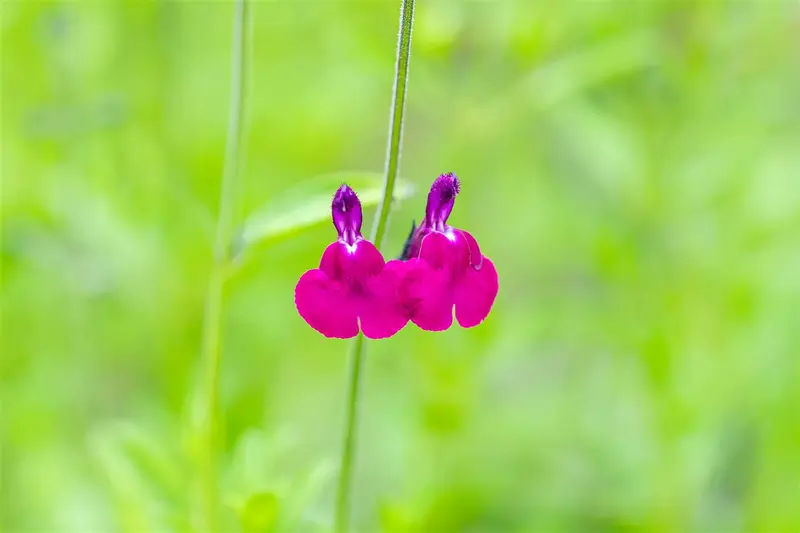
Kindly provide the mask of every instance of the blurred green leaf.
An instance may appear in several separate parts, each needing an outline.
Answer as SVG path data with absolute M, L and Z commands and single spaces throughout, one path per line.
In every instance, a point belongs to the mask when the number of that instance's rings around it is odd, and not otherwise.
M 384 503 L 379 506 L 379 519 L 382 531 L 386 533 L 390 533 L 411 532 L 419 528 L 415 524 L 410 511 L 396 504 Z
M 239 255 L 242 251 L 255 245 L 265 244 L 330 219 L 330 205 L 333 194 L 341 184 L 346 183 L 356 191 L 364 208 L 377 205 L 381 198 L 383 187 L 383 175 L 379 173 L 357 172 L 340 172 L 314 177 L 286 190 L 262 208 L 250 215 L 241 227 L 234 249 L 234 255 Z M 413 185 L 399 178 L 395 186 L 394 201 L 402 200 L 411 196 L 414 191 Z
M 281 522 L 288 528 L 303 528 L 307 530 L 313 526 L 309 520 L 311 512 L 315 508 L 315 503 L 321 500 L 326 490 L 332 490 L 334 477 L 338 470 L 334 461 L 326 460 L 320 462 L 298 479 L 292 488 L 287 499 L 286 518 Z
M 515 89 L 527 98 L 533 98 L 534 106 L 543 109 L 552 107 L 593 87 L 618 77 L 642 70 L 653 64 L 659 35 L 652 29 L 648 28 L 626 34 L 615 36 L 580 49 L 541 66 L 523 78 Z
M 257 493 L 248 498 L 241 511 L 241 520 L 242 528 L 245 533 L 261 533 L 273 530 L 276 522 L 278 511 L 278 502 L 276 496 L 271 493 Z
M 180 498 L 181 478 L 177 460 L 152 433 L 132 422 L 121 421 L 108 424 L 98 428 L 90 435 L 89 446 L 99 468 L 107 479 L 117 504 L 119 517 L 126 531 L 137 531 L 162 527 L 162 524 L 153 524 L 155 509 L 168 501 L 173 503 Z
M 232 455 L 231 467 L 229 471 L 229 501 L 232 507 L 239 509 L 240 515 L 244 517 L 244 510 L 257 495 L 271 494 L 280 502 L 280 516 L 276 517 L 272 529 L 278 531 L 311 531 L 315 526 L 315 512 L 326 492 L 332 488 L 331 483 L 337 470 L 335 462 L 329 459 L 320 460 L 288 477 L 285 472 L 285 465 L 290 462 L 291 452 L 297 445 L 297 440 L 283 431 L 269 432 L 257 429 L 250 429 L 240 438 Z

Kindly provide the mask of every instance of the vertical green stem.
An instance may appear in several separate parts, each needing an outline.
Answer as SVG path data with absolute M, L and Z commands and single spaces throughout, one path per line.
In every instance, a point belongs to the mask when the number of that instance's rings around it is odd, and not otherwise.
M 239 186 L 239 169 L 242 158 L 242 140 L 244 125 L 244 112 L 247 82 L 247 43 L 249 39 L 249 8 L 247 0 L 236 0 L 234 12 L 231 64 L 229 112 L 217 228 L 214 252 L 214 262 L 209 280 L 203 326 L 201 354 L 201 374 L 193 408 L 196 455 L 198 460 L 196 496 L 193 521 L 197 530 L 214 532 L 219 530 L 217 513 L 219 505 L 217 471 L 217 460 L 219 437 L 222 428 L 219 395 L 222 323 L 224 304 L 224 286 L 230 262 L 230 252 Z
M 398 41 L 394 84 L 389 126 L 389 137 L 385 162 L 385 178 L 383 195 L 373 227 L 371 238 L 374 244 L 380 249 L 387 224 L 393 198 L 393 194 L 396 178 L 398 174 L 402 143 L 403 120 L 406 96 L 410 58 L 414 5 L 414 0 L 402 0 Z
M 334 529 L 335 533 L 346 533 L 348 529 L 351 491 L 351 480 L 355 447 L 355 438 L 358 416 L 358 403 L 361 384 L 361 370 L 363 366 L 364 352 L 364 337 L 360 333 L 355 340 L 350 354 L 349 363 L 348 390 L 344 435 L 343 439 L 340 462 L 340 469 L 337 492 Z
M 374 244 L 380 248 L 387 224 L 392 204 L 394 188 L 398 172 L 401 153 L 403 122 L 410 57 L 414 6 L 414 0 L 402 0 L 392 103 L 389 127 L 389 136 L 385 164 L 385 178 L 383 195 L 375 220 L 371 237 Z M 344 533 L 348 530 L 353 466 L 355 454 L 355 441 L 358 423 L 358 412 L 361 384 L 361 378 L 364 361 L 364 337 L 360 333 L 354 342 L 349 363 L 347 406 L 340 465 L 340 470 L 335 513 L 335 533 Z
M 230 246 L 236 208 L 236 198 L 238 190 L 239 167 L 241 162 L 241 142 L 244 125 L 244 107 L 247 84 L 246 51 L 249 32 L 249 7 L 248 0 L 236 0 L 234 18 L 231 59 L 231 80 L 229 102 L 229 112 L 224 163 L 215 250 L 218 263 L 226 263 L 229 258 Z

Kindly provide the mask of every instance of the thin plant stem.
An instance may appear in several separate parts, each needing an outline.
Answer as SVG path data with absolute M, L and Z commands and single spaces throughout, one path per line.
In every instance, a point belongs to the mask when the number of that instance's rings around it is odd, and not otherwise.
M 389 136 L 385 164 L 385 177 L 383 194 L 372 229 L 371 239 L 376 246 L 380 248 L 386 229 L 393 200 L 393 193 L 398 172 L 401 154 L 403 123 L 410 58 L 414 5 L 414 0 L 402 0 L 392 103 L 389 126 Z M 349 370 L 347 390 L 346 414 L 340 463 L 339 481 L 337 490 L 334 527 L 335 533 L 345 533 L 349 528 L 350 503 L 352 490 L 352 476 L 356 448 L 355 443 L 358 424 L 358 415 L 361 385 L 365 355 L 363 335 L 359 333 L 353 344 L 349 362 Z
M 225 283 L 230 267 L 230 252 L 238 200 L 240 166 L 242 159 L 242 143 L 247 83 L 247 44 L 250 38 L 249 8 L 248 0 L 236 0 L 234 10 L 230 84 L 229 113 L 217 228 L 214 249 L 214 261 L 209 279 L 203 324 L 201 354 L 201 373 L 193 409 L 196 452 L 199 459 L 197 497 L 194 513 L 195 529 L 212 532 L 219 530 L 217 513 L 219 506 L 217 460 L 219 437 L 222 430 L 221 409 L 219 404 L 222 322 L 224 306 Z
M 371 238 L 376 247 L 380 248 L 387 225 L 390 212 L 393 201 L 393 193 L 398 172 L 402 145 L 403 122 L 410 60 L 414 5 L 414 0 L 402 0 L 400 20 L 400 29 L 398 37 L 397 54 L 392 103 L 389 126 L 389 137 L 385 162 L 385 177 L 383 194 L 373 226 Z
M 348 392 L 345 417 L 345 425 L 340 462 L 340 470 L 338 484 L 335 515 L 335 533 L 347 533 L 349 520 L 351 489 L 351 481 L 355 451 L 355 440 L 358 421 L 358 402 L 360 397 L 361 375 L 364 359 L 364 336 L 360 333 L 353 343 L 349 358 Z

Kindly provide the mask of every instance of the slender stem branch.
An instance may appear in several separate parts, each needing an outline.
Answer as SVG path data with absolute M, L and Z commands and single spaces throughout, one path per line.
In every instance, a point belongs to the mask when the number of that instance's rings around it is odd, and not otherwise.
M 353 344 L 349 359 L 348 392 L 346 418 L 340 463 L 340 471 L 337 494 L 334 533 L 346 533 L 348 529 L 351 489 L 351 480 L 353 468 L 353 461 L 355 450 L 355 441 L 358 416 L 358 403 L 361 384 L 361 375 L 364 359 L 364 336 L 359 334 Z
M 250 29 L 250 9 L 248 0 L 236 0 L 231 58 L 231 80 L 228 122 L 224 164 L 215 251 L 218 263 L 227 263 L 229 259 L 231 239 L 234 225 L 234 217 L 237 211 L 237 201 L 239 189 L 239 169 L 242 158 L 241 142 L 244 129 L 244 107 L 247 94 L 247 51 Z
M 371 236 L 373 243 L 380 249 L 387 225 L 393 198 L 393 193 L 397 175 L 398 175 L 402 144 L 403 121 L 405 106 L 410 59 L 414 4 L 414 0 L 402 0 L 394 84 L 389 126 L 389 137 L 385 162 L 385 176 L 383 196 L 378 209 Z
M 249 8 L 247 0 L 237 0 L 235 4 L 231 58 L 229 113 L 217 228 L 214 252 L 214 262 L 209 279 L 203 325 L 201 355 L 201 375 L 194 408 L 194 428 L 199 462 L 198 477 L 198 498 L 195 511 L 195 525 L 199 530 L 213 532 L 218 530 L 217 511 L 219 505 L 217 475 L 217 448 L 222 427 L 219 399 L 222 323 L 224 304 L 224 286 L 230 262 L 230 249 L 237 208 L 239 184 L 239 169 L 242 158 L 242 143 L 247 82 L 247 43 L 249 39 Z
M 394 187 L 398 173 L 401 153 L 404 111 L 410 59 L 414 4 L 414 0 L 402 0 L 392 103 L 389 126 L 389 137 L 385 162 L 385 177 L 383 194 L 372 229 L 372 241 L 379 249 L 385 233 L 392 204 Z M 349 365 L 347 406 L 335 514 L 335 533 L 345 533 L 349 527 L 350 504 L 353 466 L 355 454 L 355 442 L 358 423 L 358 410 L 361 386 L 361 379 L 365 356 L 363 335 L 359 334 L 353 344 Z

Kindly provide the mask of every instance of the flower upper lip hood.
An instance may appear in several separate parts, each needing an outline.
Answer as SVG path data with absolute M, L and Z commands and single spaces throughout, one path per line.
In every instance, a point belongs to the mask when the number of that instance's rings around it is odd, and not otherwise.
M 356 194 L 350 187 L 345 184 L 340 187 L 335 194 L 331 204 L 332 219 L 339 235 L 339 240 L 349 245 L 354 245 L 357 239 L 361 239 L 362 215 L 361 203 Z
M 446 222 L 454 206 L 456 196 L 460 191 L 460 182 L 456 175 L 452 173 L 447 173 L 439 176 L 433 183 L 429 192 L 426 207 L 426 215 L 423 222 L 434 231 L 445 232 Z
M 331 206 L 333 223 L 338 233 L 338 239 L 327 247 L 321 257 L 319 268 L 310 270 L 301 276 L 295 289 L 295 302 L 298 312 L 310 326 L 327 337 L 334 338 L 349 338 L 358 334 L 360 328 L 364 335 L 373 339 L 390 337 L 405 326 L 408 321 L 408 315 L 397 296 L 398 262 L 388 265 L 376 247 L 361 235 L 362 215 L 361 204 L 355 192 L 348 185 L 342 185 L 335 194 Z
M 498 291 L 498 279 L 497 272 L 491 260 L 483 255 L 476 240 L 468 231 L 447 225 L 447 221 L 453 209 L 456 197 L 460 191 L 460 181 L 454 173 L 445 173 L 436 178 L 429 193 L 424 220 L 415 231 L 408 246 L 407 274 L 401 291 L 404 299 L 411 310 L 411 320 L 421 328 L 434 331 L 448 329 L 452 323 L 454 306 L 457 321 L 463 327 L 472 327 L 478 325 L 488 316 Z

